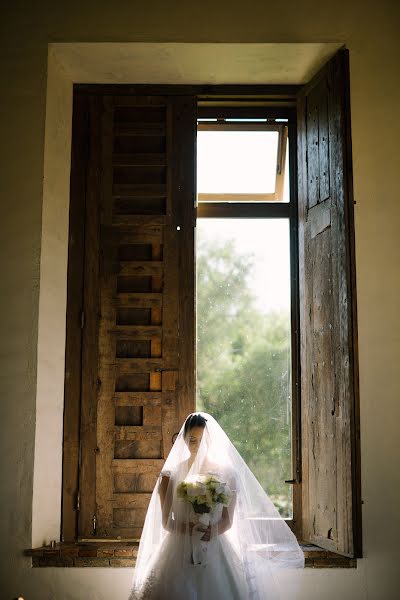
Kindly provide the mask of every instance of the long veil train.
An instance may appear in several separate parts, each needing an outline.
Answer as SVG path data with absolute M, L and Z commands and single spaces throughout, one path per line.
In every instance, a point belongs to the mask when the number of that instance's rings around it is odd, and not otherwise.
M 206 413 L 195 413 L 205 420 L 204 431 L 194 458 L 190 460 L 190 450 L 182 427 L 167 459 L 151 498 L 140 543 L 130 600 L 273 600 L 280 597 L 276 574 L 278 570 L 304 567 L 304 555 L 294 535 L 228 437 L 212 416 Z M 204 541 L 204 532 L 208 528 L 210 538 Z

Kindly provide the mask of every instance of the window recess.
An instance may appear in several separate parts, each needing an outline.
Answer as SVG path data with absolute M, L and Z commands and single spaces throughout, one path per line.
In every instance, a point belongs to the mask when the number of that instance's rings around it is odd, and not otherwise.
M 298 490 L 299 540 L 325 549 L 318 560 L 339 554 L 348 561 L 361 556 L 360 452 L 353 202 L 352 190 L 348 51 L 342 50 L 329 61 L 307 86 L 264 86 L 198 86 L 166 88 L 162 86 L 76 86 L 74 95 L 68 283 L 63 465 L 62 541 L 139 538 L 150 492 L 183 418 L 194 408 L 195 390 L 194 236 L 196 187 L 195 182 L 196 116 L 201 118 L 199 133 L 213 134 L 211 127 L 221 124 L 228 135 L 242 133 L 243 119 L 264 134 L 276 135 L 276 165 L 270 189 L 238 191 L 227 188 L 207 199 L 207 188 L 199 189 L 198 217 L 290 218 L 292 247 L 298 255 L 298 296 L 299 308 L 294 330 L 299 333 L 299 364 L 301 395 L 295 417 L 300 434 L 293 465 L 294 497 Z M 287 155 L 293 172 L 288 203 L 279 192 L 279 177 L 287 177 Z

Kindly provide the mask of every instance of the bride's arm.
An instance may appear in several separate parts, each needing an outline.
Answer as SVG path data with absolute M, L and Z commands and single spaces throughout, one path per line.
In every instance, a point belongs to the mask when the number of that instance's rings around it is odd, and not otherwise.
M 170 532 L 176 533 L 180 533 L 185 534 L 187 529 L 187 524 L 182 523 L 178 523 L 170 517 L 171 510 L 172 506 L 172 497 L 171 490 L 168 491 L 168 487 L 170 482 L 170 477 L 163 474 L 159 489 L 160 498 L 162 513 L 162 524 L 165 529 Z M 193 527 L 193 523 L 189 523 L 189 531 L 190 535 Z
M 170 481 L 170 477 L 163 474 L 161 481 L 159 489 L 160 500 L 161 504 L 162 516 L 162 524 L 165 529 L 170 530 L 170 527 L 168 526 L 170 511 L 171 513 L 172 502 L 171 493 L 167 494 L 168 488 Z
M 224 533 L 231 528 L 233 521 L 233 517 L 236 501 L 236 497 L 234 495 L 228 508 L 224 507 L 221 520 L 217 524 L 217 528 L 218 534 Z

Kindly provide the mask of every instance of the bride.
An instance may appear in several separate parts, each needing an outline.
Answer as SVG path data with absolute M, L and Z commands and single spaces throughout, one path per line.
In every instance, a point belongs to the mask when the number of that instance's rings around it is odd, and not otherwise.
M 139 548 L 130 600 L 273 600 L 279 597 L 279 586 L 276 574 L 281 568 L 303 568 L 304 556 L 293 533 L 282 518 L 265 492 L 215 419 L 206 413 L 194 413 L 189 415 L 180 431 L 154 489 L 148 509 Z

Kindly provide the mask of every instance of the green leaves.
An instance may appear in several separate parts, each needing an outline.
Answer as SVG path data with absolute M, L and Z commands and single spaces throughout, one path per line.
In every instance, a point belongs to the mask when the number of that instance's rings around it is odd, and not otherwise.
M 233 241 L 218 243 L 207 241 L 207 245 L 199 243 L 197 253 L 197 335 L 198 339 L 197 356 L 198 409 L 210 412 L 221 424 L 245 460 L 284 516 L 290 515 L 290 490 L 283 480 L 291 478 L 291 437 L 290 392 L 291 388 L 290 331 L 290 314 L 278 313 L 263 313 L 256 308 L 255 299 L 249 285 L 252 266 L 252 256 L 237 253 Z

